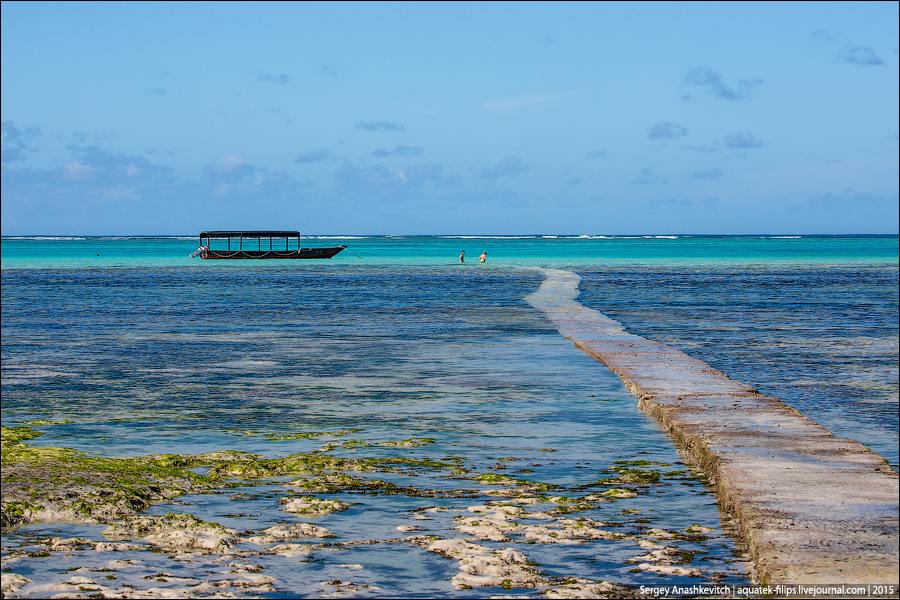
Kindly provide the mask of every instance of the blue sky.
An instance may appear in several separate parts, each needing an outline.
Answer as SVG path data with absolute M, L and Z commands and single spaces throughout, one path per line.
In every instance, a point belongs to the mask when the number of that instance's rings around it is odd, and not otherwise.
M 308 234 L 615 234 L 898 233 L 898 3 L 680 3 L 502 4 L 172 3 L 43 3 L 2 2 L 2 235 L 124 235 L 195 234 L 202 229 L 298 229 Z

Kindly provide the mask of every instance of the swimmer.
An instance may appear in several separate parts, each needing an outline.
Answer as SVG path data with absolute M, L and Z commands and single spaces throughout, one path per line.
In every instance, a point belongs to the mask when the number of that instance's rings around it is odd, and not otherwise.
M 485 263 L 486 261 L 487 252 L 485 251 L 481 254 L 480 259 L 480 263 Z
M 464 257 L 465 251 L 462 251 L 459 257 L 459 261 L 460 263 L 464 263 Z

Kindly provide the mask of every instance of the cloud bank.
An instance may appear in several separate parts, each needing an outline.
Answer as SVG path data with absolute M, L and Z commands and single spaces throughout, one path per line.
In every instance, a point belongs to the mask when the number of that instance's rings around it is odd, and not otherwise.
M 422 147 L 414 146 L 397 145 L 393 151 L 390 151 L 383 148 L 379 148 L 373 151 L 372 155 L 376 157 L 388 157 L 392 156 L 413 157 L 422 155 L 424 151 Z
M 849 64 L 867 66 L 875 66 L 884 65 L 884 61 L 876 55 L 870 47 L 864 46 L 854 46 L 848 43 L 843 52 L 837 58 L 838 62 L 843 62 Z
M 332 152 L 327 150 L 311 150 L 302 153 L 295 158 L 293 162 L 297 164 L 308 164 L 325 161 L 333 160 L 334 156 Z
M 679 137 L 686 136 L 688 132 L 686 128 L 667 121 L 658 123 L 649 129 L 648 139 L 673 139 Z
M 721 169 L 717 168 L 712 168 L 705 171 L 695 171 L 692 176 L 696 179 L 702 179 L 717 178 L 723 175 L 724 173 Z
M 658 178 L 654 176 L 652 170 L 646 168 L 641 170 L 639 174 L 635 178 L 630 181 L 630 183 L 639 184 L 654 184 L 658 182 Z
M 405 131 L 405 127 L 392 122 L 382 121 L 377 122 L 369 121 L 360 121 L 355 124 L 355 128 L 358 130 L 371 131 Z
M 514 156 L 509 156 L 499 161 L 494 167 L 482 169 L 479 174 L 480 178 L 495 179 L 502 177 L 514 177 L 530 168 L 523 160 Z
M 707 92 L 718 98 L 733 100 L 742 100 L 749 96 L 752 88 L 753 87 L 762 83 L 762 80 L 758 79 L 740 80 L 734 88 L 729 87 L 724 83 L 720 74 L 714 70 L 708 67 L 697 67 L 689 72 L 685 77 L 685 84 L 697 86 L 706 88 Z
M 20 129 L 11 121 L 4 121 L 0 126 L 0 130 L 2 130 L 2 149 L 0 149 L 0 162 L 5 164 L 25 160 L 25 152 L 34 152 L 35 150 L 31 144 L 41 135 L 41 131 L 39 127 Z
M 740 132 L 729 133 L 726 137 L 724 143 L 727 148 L 736 150 L 758 148 L 763 146 L 763 142 L 757 139 L 751 134 L 744 134 Z

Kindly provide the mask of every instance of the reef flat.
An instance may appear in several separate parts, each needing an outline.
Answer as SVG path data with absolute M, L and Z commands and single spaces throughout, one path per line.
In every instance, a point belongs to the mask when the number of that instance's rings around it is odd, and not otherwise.
M 716 486 L 721 507 L 735 517 L 755 563 L 756 577 L 763 583 L 799 584 L 829 582 L 856 583 L 881 583 L 898 581 L 898 475 L 881 456 L 852 440 L 834 438 L 831 433 L 777 399 L 766 396 L 674 348 L 628 333 L 619 323 L 577 302 L 579 276 L 568 271 L 546 270 L 547 280 L 526 301 L 546 313 L 564 337 L 617 373 L 639 400 L 639 408 L 652 415 L 682 444 L 687 455 L 708 474 Z
M 3 528 L 33 522 L 75 521 L 89 523 L 97 523 L 133 515 L 145 510 L 153 504 L 186 494 L 199 492 L 219 483 L 218 479 L 199 475 L 188 470 L 197 460 L 189 461 L 173 455 L 160 455 L 136 458 L 102 458 L 67 448 L 33 446 L 24 442 L 42 434 L 30 428 L 2 426 L 2 509 L 0 523 Z
M 327 440 L 319 450 L 276 457 L 229 450 L 193 455 L 157 455 L 127 458 L 103 458 L 65 448 L 39 447 L 27 443 L 40 434 L 28 427 L 3 428 L 3 527 L 28 542 L 4 549 L 2 583 L 3 597 L 227 597 L 293 593 L 301 595 L 393 595 L 388 575 L 370 572 L 366 548 L 397 556 L 431 575 L 420 584 L 431 595 L 501 593 L 512 590 L 554 598 L 596 597 L 623 598 L 638 596 L 637 585 L 583 575 L 576 565 L 605 556 L 620 562 L 634 577 L 715 583 L 740 580 L 744 562 L 740 555 L 717 566 L 707 555 L 724 540 L 722 534 L 697 523 L 681 530 L 657 526 L 650 516 L 668 487 L 703 485 L 703 476 L 691 468 L 641 459 L 615 462 L 597 480 L 569 487 L 525 479 L 529 469 L 512 469 L 519 461 L 513 456 L 473 470 L 461 457 L 449 456 L 442 460 L 377 454 L 387 448 L 404 453 L 431 444 L 425 437 L 371 444 L 357 440 Z M 575 555 L 575 563 L 553 564 L 554 549 Z M 37 579 L 34 565 L 44 559 L 54 570 Z M 347 458 L 332 453 L 362 448 L 371 454 Z M 71 533 L 67 536 L 46 534 L 52 523 Z M 374 513 L 378 526 L 360 525 L 360 519 Z

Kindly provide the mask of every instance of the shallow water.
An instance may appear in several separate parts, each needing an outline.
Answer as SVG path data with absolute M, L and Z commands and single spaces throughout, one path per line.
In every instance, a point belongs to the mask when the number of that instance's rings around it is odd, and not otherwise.
M 436 505 L 450 508 L 420 530 L 441 537 L 458 537 L 452 518 L 489 499 L 485 491 L 497 488 L 472 480 L 477 474 L 500 473 L 559 486 L 552 494 L 585 495 L 572 489 L 609 476 L 615 461 L 651 460 L 667 473 L 685 470 L 670 441 L 651 419 L 636 411 L 634 400 L 616 377 L 565 340 L 521 299 L 540 285 L 540 272 L 491 269 L 469 274 L 452 268 L 334 268 L 310 270 L 268 269 L 264 272 L 151 269 L 4 272 L 4 425 L 19 424 L 38 419 L 72 423 L 34 426 L 46 434 L 32 443 L 65 446 L 112 456 L 203 452 L 231 448 L 273 456 L 317 450 L 330 441 L 338 445 L 332 452 L 345 456 L 389 456 L 454 461 L 472 472 L 464 477 L 393 475 L 405 485 L 448 491 L 446 498 L 394 496 L 352 497 L 359 506 L 318 520 L 345 542 L 401 538 L 395 527 L 410 523 L 410 512 Z M 641 487 L 639 496 L 602 503 L 577 515 L 601 521 L 636 538 L 653 526 L 677 532 L 696 524 L 712 529 L 704 541 L 681 543 L 682 550 L 702 552 L 705 580 L 744 581 L 743 563 L 734 561 L 735 546 L 722 530 L 714 499 L 699 478 L 675 474 L 662 485 Z M 317 580 L 340 579 L 344 563 L 368 565 L 353 571 L 353 582 L 376 585 L 391 594 L 482 596 L 434 580 L 433 562 L 452 575 L 457 566 L 406 541 L 320 550 L 311 563 L 254 557 L 277 582 L 276 590 L 315 595 L 328 592 Z M 512 537 L 549 578 L 583 577 L 637 586 L 648 577 L 627 560 L 646 553 L 633 541 L 596 541 L 586 545 L 545 547 Z M 218 494 L 181 498 L 185 506 L 160 506 L 151 511 L 160 514 L 178 510 L 243 531 L 260 529 L 297 518 L 282 512 L 277 500 L 292 493 L 276 484 L 246 489 L 251 498 L 233 502 Z M 58 563 L 26 558 L 13 564 L 14 571 L 36 581 L 63 581 Z M 4 552 L 30 542 L 30 535 L 52 536 L 53 527 L 30 526 L 4 538 Z M 87 550 L 64 559 L 72 568 L 103 569 L 110 557 Z M 172 570 L 168 557 L 139 552 L 143 573 Z M 413 438 L 430 438 L 433 442 L 411 448 L 378 445 Z M 305 439 L 271 440 L 265 434 L 285 436 L 301 433 L 328 434 Z M 192 559 L 201 573 L 208 559 Z M 511 544 L 487 542 L 488 547 L 503 548 Z
M 839 436 L 860 441 L 886 458 L 898 470 L 898 270 L 896 266 L 858 265 L 850 267 L 806 265 L 802 266 L 706 267 L 583 269 L 580 301 L 623 323 L 630 332 L 674 346 L 731 376 L 787 403 Z
M 45 434 L 29 443 L 70 447 L 107 456 L 138 456 L 164 452 L 192 454 L 230 448 L 272 456 L 319 450 L 346 457 L 390 457 L 444 461 L 468 470 L 411 470 L 365 475 L 436 492 L 425 494 L 318 494 L 356 503 L 346 511 L 312 519 L 286 513 L 277 500 L 298 494 L 282 480 L 243 485 L 154 507 L 149 513 L 185 512 L 248 533 L 276 524 L 314 520 L 338 536 L 305 557 L 283 558 L 244 541 L 232 556 L 176 556 L 165 552 L 76 550 L 50 553 L 50 559 L 16 553 L 57 536 L 105 540 L 99 526 L 31 525 L 3 535 L 4 565 L 35 582 L 20 594 L 52 595 L 61 591 L 36 586 L 68 580 L 75 568 L 102 584 L 183 589 L 184 581 L 159 582 L 150 575 L 165 572 L 203 580 L 243 578 L 230 563 L 257 564 L 275 583 L 259 589 L 231 585 L 229 592 L 270 597 L 328 594 L 479 597 L 502 593 L 536 596 L 538 588 L 456 590 L 450 583 L 460 564 L 402 538 L 418 534 L 466 538 L 457 528 L 468 507 L 497 499 L 488 492 L 507 488 L 473 479 L 480 474 L 496 474 L 559 486 L 528 510 L 545 511 L 562 506 L 550 496 L 583 497 L 607 488 L 582 486 L 612 476 L 616 462 L 642 460 L 663 475 L 658 485 L 631 485 L 637 496 L 596 502 L 573 515 L 602 522 L 626 539 L 584 540 L 577 544 L 535 543 L 524 528 L 503 541 L 475 541 L 491 549 L 515 547 L 533 561 L 551 587 L 572 576 L 626 585 L 747 581 L 739 550 L 724 530 L 710 488 L 688 468 L 653 420 L 636 410 L 636 400 L 607 369 L 578 350 L 523 300 L 543 281 L 537 266 L 568 266 L 583 276 L 581 302 L 623 322 L 631 332 L 671 344 L 794 406 L 839 434 L 855 438 L 886 455 L 896 467 L 897 411 L 897 238 L 832 239 L 696 238 L 691 239 L 371 238 L 345 241 L 356 254 L 321 262 L 189 261 L 192 239 L 2 240 L 2 424 L 19 425 L 42 419 L 67 423 L 31 425 Z M 654 527 L 683 535 L 673 543 L 699 575 L 659 575 L 635 568 Z M 488 265 L 454 264 L 461 245 L 473 256 L 488 247 Z M 127 558 L 141 563 L 116 567 L 114 581 L 104 579 L 109 561 Z M 694 523 L 710 530 L 699 537 L 683 534 Z M 429 506 L 449 509 L 419 520 Z M 412 438 L 429 438 L 421 445 L 396 445 Z

